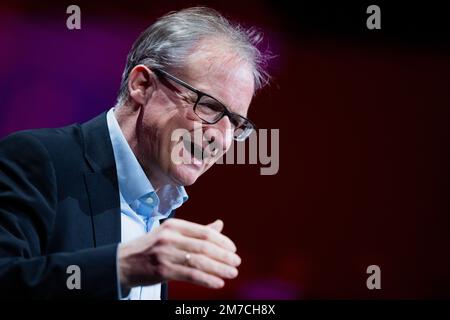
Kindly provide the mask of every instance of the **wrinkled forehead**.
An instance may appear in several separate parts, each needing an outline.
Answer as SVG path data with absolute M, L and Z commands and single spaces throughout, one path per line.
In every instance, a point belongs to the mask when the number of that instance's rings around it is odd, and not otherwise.
M 218 99 L 233 111 L 242 115 L 246 115 L 254 92 L 254 80 L 251 66 L 236 51 L 231 49 L 229 45 L 218 42 L 208 41 L 202 41 L 192 52 L 187 59 L 186 64 L 182 72 L 184 78 L 198 89 Z

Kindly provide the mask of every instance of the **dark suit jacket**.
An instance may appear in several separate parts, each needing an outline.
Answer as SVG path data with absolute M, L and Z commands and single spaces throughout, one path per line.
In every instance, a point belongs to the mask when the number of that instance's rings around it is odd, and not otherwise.
M 13 298 L 79 298 L 118 299 L 116 264 L 116 251 L 121 238 L 121 225 L 119 192 L 117 176 L 112 146 L 107 126 L 106 112 L 88 122 L 57 129 L 44 129 L 24 131 L 13 134 L 0 141 L 0 297 Z M 76 265 L 80 267 L 81 275 L 81 289 L 69 290 L 66 284 L 68 277 L 73 273 L 66 273 L 69 265 Z M 167 285 L 163 283 L 161 299 L 167 299 Z

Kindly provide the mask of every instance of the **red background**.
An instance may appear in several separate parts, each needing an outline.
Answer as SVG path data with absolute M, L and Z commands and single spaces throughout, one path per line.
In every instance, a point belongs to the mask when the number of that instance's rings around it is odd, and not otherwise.
M 278 56 L 269 66 L 274 82 L 254 100 L 249 116 L 259 128 L 280 129 L 280 170 L 275 176 L 260 176 L 258 165 L 217 165 L 188 190 L 191 199 L 177 212 L 177 217 L 203 223 L 220 218 L 225 222 L 225 233 L 235 241 L 243 261 L 238 278 L 228 282 L 223 290 L 214 291 L 175 281 L 170 287 L 170 297 L 178 299 L 261 298 L 295 299 L 368 298 L 450 298 L 449 217 L 449 93 L 450 67 L 447 30 L 439 23 L 443 10 L 433 5 L 411 11 L 402 6 L 382 6 L 382 30 L 370 31 L 365 26 L 365 4 L 301 4 L 299 8 L 274 2 L 253 0 L 244 2 L 216 1 L 203 3 L 219 10 L 231 18 L 263 29 L 270 47 Z M 197 4 L 192 1 L 157 2 L 153 1 L 127 1 L 119 4 L 80 2 L 83 29 L 71 32 L 65 28 L 67 4 L 20 2 L 0 4 L 0 136 L 22 129 L 59 126 L 88 120 L 114 104 L 127 52 L 137 35 L 157 17 L 169 11 Z M 369 291 L 366 286 L 366 267 L 373 264 L 381 266 L 381 290 Z

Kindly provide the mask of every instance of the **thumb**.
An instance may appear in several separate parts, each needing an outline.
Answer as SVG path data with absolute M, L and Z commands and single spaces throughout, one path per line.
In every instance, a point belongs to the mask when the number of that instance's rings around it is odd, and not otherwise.
M 224 224 L 222 220 L 218 219 L 212 223 L 207 225 L 209 227 L 210 227 L 219 232 L 221 232 L 223 228 Z

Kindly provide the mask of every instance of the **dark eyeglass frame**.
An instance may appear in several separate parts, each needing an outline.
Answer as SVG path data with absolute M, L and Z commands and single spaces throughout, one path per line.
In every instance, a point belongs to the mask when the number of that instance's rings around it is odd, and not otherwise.
M 161 69 L 152 69 L 156 74 L 168 78 L 182 86 L 197 94 L 197 98 L 193 106 L 193 110 L 196 115 L 203 123 L 208 124 L 215 124 L 221 120 L 224 116 L 228 116 L 230 121 L 236 129 L 243 129 L 235 125 L 237 122 L 236 117 L 241 119 L 245 127 L 244 131 L 249 129 L 249 133 L 244 137 L 240 139 L 237 137 L 233 136 L 233 139 L 239 141 L 244 141 L 251 134 L 253 130 L 256 130 L 256 127 L 253 122 L 246 118 L 236 113 L 232 112 L 221 102 L 217 99 L 210 95 L 190 85 L 184 81 L 165 71 Z M 222 108 L 221 115 L 217 119 L 213 121 L 209 121 L 204 119 L 196 113 L 197 106 L 203 96 L 208 97 L 216 101 Z

